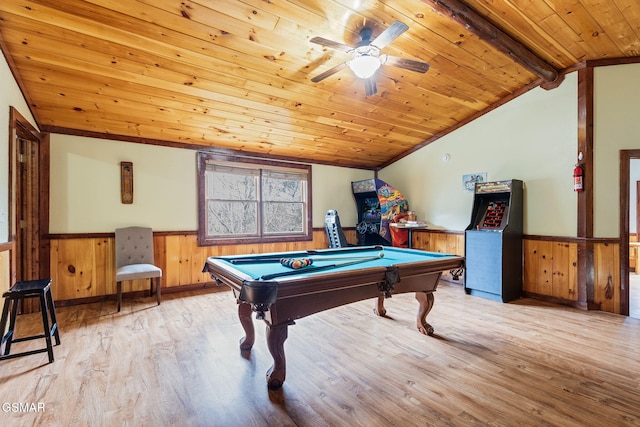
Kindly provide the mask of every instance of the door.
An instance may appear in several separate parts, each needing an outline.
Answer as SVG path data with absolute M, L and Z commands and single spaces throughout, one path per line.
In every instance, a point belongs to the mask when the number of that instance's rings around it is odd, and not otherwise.
M 46 237 L 48 233 L 49 202 L 48 197 L 48 169 L 49 141 L 47 136 L 42 135 L 22 116 L 12 107 L 10 125 L 15 144 L 12 159 L 12 168 L 14 168 L 12 187 L 12 215 L 14 238 L 14 250 L 12 256 L 15 281 L 41 279 L 50 277 L 49 255 L 49 242 Z M 22 310 L 26 312 L 38 311 L 39 303 L 33 299 L 26 299 Z
M 628 282 L 629 286 L 629 317 L 640 318 L 640 265 L 639 261 L 640 249 L 640 181 L 636 181 L 635 189 L 636 203 L 630 208 L 635 209 L 635 239 L 629 239 L 629 261 L 634 260 L 634 266 L 633 271 L 629 267 L 629 278 Z M 640 161 L 637 159 L 632 159 L 630 169 L 632 174 L 636 173 L 637 166 L 640 166 Z
M 636 182 L 640 176 L 640 149 L 620 150 L 620 219 L 619 223 L 620 247 L 620 313 L 626 315 L 640 318 L 640 303 L 639 299 L 640 285 L 640 263 L 638 259 L 638 253 L 640 253 L 640 247 L 636 246 L 632 251 L 635 239 L 630 239 L 630 230 L 633 230 L 631 219 L 636 227 L 636 236 L 640 235 L 638 219 L 632 217 L 640 212 L 640 206 L 637 201 L 632 201 L 640 189 Z M 630 257 L 635 255 L 634 272 L 631 271 Z
M 40 233 L 38 221 L 38 196 L 40 192 L 38 178 L 38 154 L 39 140 L 32 136 L 23 134 L 18 136 L 16 143 L 17 152 L 16 179 L 16 262 L 16 281 L 39 279 L 39 239 Z

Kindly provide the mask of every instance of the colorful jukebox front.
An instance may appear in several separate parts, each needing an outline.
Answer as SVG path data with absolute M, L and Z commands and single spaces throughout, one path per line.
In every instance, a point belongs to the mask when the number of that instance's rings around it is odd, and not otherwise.
M 358 216 L 357 233 L 357 245 L 392 245 L 392 240 L 389 223 L 393 222 L 396 215 L 406 213 L 408 209 L 408 203 L 402 194 L 392 186 L 377 178 L 352 182 L 352 189 L 357 207 Z

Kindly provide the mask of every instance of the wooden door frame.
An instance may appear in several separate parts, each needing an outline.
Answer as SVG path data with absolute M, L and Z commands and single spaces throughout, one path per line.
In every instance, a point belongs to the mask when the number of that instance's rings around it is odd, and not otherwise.
M 635 206 L 636 214 L 636 241 L 638 241 L 638 237 L 640 237 L 640 180 L 636 182 L 636 208 Z
M 25 194 L 26 202 L 35 206 L 38 212 L 38 232 L 33 237 L 33 246 L 38 250 L 37 264 L 32 267 L 33 275 L 39 278 L 50 278 L 50 242 L 48 238 L 49 230 L 49 198 L 50 144 L 49 135 L 40 133 L 34 126 L 13 107 L 10 107 L 9 133 L 12 143 L 13 151 L 10 155 L 10 186 L 9 190 L 10 196 L 9 216 L 10 220 L 10 239 L 13 243 L 11 266 L 11 283 L 24 278 L 18 277 L 17 266 L 17 259 L 20 255 L 17 246 L 16 237 L 19 220 L 18 209 L 16 204 L 17 178 L 17 154 L 18 148 L 17 139 L 20 133 L 27 133 L 38 141 L 38 164 L 35 170 L 29 171 L 37 177 L 39 190 L 37 194 Z

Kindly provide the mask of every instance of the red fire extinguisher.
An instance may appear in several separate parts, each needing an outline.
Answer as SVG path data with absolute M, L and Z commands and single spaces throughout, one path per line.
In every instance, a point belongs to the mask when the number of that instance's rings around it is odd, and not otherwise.
M 584 190 L 583 179 L 583 174 L 584 172 L 581 164 L 576 164 L 573 172 L 574 180 L 574 191 L 578 192 L 582 192 Z

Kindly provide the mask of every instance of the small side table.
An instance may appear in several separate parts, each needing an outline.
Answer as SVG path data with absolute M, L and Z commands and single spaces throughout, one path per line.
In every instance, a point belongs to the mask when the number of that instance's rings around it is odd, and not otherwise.
M 412 238 L 413 230 L 418 229 L 427 229 L 428 227 L 426 223 L 422 222 L 402 222 L 398 223 L 390 223 L 389 226 L 394 227 L 398 229 L 406 229 L 408 232 L 408 248 L 412 248 Z

